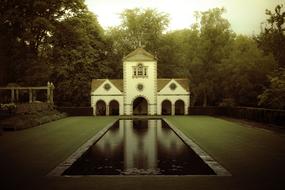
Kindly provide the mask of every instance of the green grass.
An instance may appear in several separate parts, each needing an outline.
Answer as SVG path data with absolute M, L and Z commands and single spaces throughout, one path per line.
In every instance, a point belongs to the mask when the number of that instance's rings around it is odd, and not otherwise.
M 95 120 L 94 117 L 70 117 L 52 122 L 36 127 L 20 131 L 10 132 L 5 132 L 0 138 L 0 155 L 1 176 L 39 176 L 46 175 L 49 171 L 55 167 L 101 129 L 111 122 L 115 120 L 114 118 L 97 117 Z
M 48 177 L 45 175 L 64 160 L 98 131 L 116 119 L 113 117 L 71 117 L 45 124 L 39 127 L 31 128 L 26 130 L 13 132 L 5 132 L 0 138 L 0 175 L 1 179 L 0 188 L 7 189 L 109 189 L 162 189 L 166 190 L 191 189 L 284 189 L 285 185 L 283 181 L 285 178 L 285 137 L 284 133 L 278 133 L 263 129 L 242 126 L 238 123 L 232 122 L 217 118 L 205 116 L 168 116 L 168 120 L 174 124 L 190 138 L 228 170 L 233 175 L 230 177 L 206 176 L 192 176 L 164 177 L 160 176 L 122 177 L 88 177 L 88 176 L 77 178 L 55 177 Z

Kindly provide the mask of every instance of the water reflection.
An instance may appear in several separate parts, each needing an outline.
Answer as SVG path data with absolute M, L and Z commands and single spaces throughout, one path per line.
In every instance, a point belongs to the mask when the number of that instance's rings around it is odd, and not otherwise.
M 163 120 L 148 120 L 144 119 L 142 120 L 120 120 L 114 124 L 106 134 L 84 154 L 68 169 L 64 173 L 64 175 L 131 175 L 144 175 L 155 174 L 174 175 L 197 174 L 202 175 L 215 173 L 187 146 L 183 142 L 169 127 Z

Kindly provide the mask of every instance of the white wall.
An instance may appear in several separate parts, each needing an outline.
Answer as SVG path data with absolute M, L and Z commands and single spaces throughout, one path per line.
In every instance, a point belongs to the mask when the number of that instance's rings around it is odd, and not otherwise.
M 132 105 L 134 100 L 138 97 L 144 97 L 148 102 L 148 115 L 152 115 L 156 114 L 156 100 L 157 102 L 156 96 L 157 90 L 157 65 L 156 61 L 126 61 L 123 63 L 124 77 L 124 86 L 125 94 L 124 99 L 125 109 L 124 113 L 127 115 L 132 115 Z M 133 67 L 137 66 L 140 63 L 147 67 L 147 77 L 145 78 L 139 78 L 133 77 Z M 141 91 L 138 90 L 137 87 L 138 84 L 142 84 L 145 88 Z
M 157 114 L 160 115 L 161 115 L 161 107 L 162 103 L 164 100 L 168 100 L 171 102 L 172 108 L 172 115 L 174 115 L 175 111 L 174 107 L 177 100 L 182 100 L 184 103 L 184 113 L 187 114 L 188 114 L 188 108 L 190 104 L 190 95 L 179 83 L 174 80 L 176 79 L 172 79 L 165 87 L 158 92 L 157 97 Z M 176 84 L 176 89 L 174 90 L 171 89 L 170 86 L 172 83 Z
M 106 110 L 109 110 L 109 103 L 113 100 L 114 100 L 118 101 L 119 105 L 119 114 L 122 115 L 123 115 L 123 93 L 118 89 L 107 79 L 96 89 L 96 90 L 91 93 L 91 105 L 93 108 L 93 114 L 96 115 L 96 105 L 97 101 L 102 100 L 105 102 L 106 106 Z M 104 86 L 106 83 L 110 84 L 111 88 L 108 90 L 105 89 Z

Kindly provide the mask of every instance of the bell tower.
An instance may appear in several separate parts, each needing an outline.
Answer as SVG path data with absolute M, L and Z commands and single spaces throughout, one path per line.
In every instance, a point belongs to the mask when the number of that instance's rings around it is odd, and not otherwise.
M 156 115 L 157 113 L 157 68 L 157 61 L 154 56 L 142 48 L 138 48 L 123 58 L 123 74 L 124 96 L 123 100 L 124 106 L 124 115 L 132 115 L 137 113 L 141 113 L 149 115 Z M 143 101 L 145 105 L 140 105 Z

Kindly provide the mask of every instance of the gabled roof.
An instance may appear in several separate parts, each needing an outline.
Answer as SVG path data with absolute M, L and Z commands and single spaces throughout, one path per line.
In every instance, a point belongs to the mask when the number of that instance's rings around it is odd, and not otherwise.
M 180 78 L 175 78 L 172 80 L 174 80 L 178 83 L 188 92 L 189 92 L 189 80 L 185 78 L 186 79 Z M 172 79 L 157 79 L 157 90 L 158 92 L 162 90 Z
M 137 49 L 133 51 L 123 58 L 123 61 L 154 61 L 156 60 L 154 56 L 142 48 L 137 48 Z
M 162 79 L 157 79 L 157 92 L 161 91 L 172 79 L 161 78 Z M 123 84 L 123 80 L 121 79 L 109 79 L 110 82 L 117 88 L 122 92 L 124 91 Z M 100 85 L 104 83 L 107 79 L 93 79 L 92 82 L 91 87 L 91 91 L 93 91 L 97 89 Z M 189 80 L 187 79 L 183 79 L 179 78 L 177 79 L 173 79 L 174 80 L 182 86 L 185 90 L 189 92 Z
M 91 85 L 91 90 L 92 92 L 97 89 L 100 85 L 104 83 L 107 79 L 93 79 Z M 110 82 L 117 88 L 122 92 L 123 92 L 123 80 L 121 79 L 109 79 Z
M 91 86 L 91 90 L 92 92 L 98 88 L 105 80 L 106 82 L 106 79 L 92 79 Z
M 158 92 L 164 88 L 171 80 L 172 79 L 157 79 L 157 92 Z

